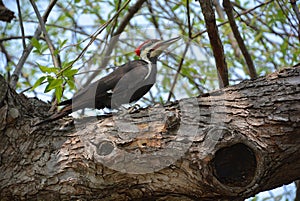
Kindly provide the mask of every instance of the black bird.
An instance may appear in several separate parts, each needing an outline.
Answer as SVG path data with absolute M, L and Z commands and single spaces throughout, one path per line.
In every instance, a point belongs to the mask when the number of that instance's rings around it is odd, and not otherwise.
M 131 61 L 120 66 L 110 74 L 104 77 L 82 89 L 77 92 L 72 99 L 67 100 L 60 103 L 59 106 L 66 105 L 61 110 L 48 118 L 37 124 L 53 121 L 61 118 L 77 110 L 87 108 L 94 108 L 99 109 L 108 108 L 117 109 L 123 104 L 130 103 L 138 100 L 144 96 L 151 88 L 156 81 L 156 77 L 157 69 L 156 65 L 158 56 L 173 43 L 180 39 L 180 37 L 176 37 L 165 41 L 154 39 L 143 42 L 140 46 L 136 48 L 135 53 L 142 59 Z

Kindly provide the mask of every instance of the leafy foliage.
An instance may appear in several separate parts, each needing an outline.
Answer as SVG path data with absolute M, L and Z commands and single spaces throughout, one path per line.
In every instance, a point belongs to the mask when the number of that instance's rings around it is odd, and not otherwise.
M 11 23 L 0 22 L 0 73 L 10 80 L 22 56 L 26 52 L 29 45 L 33 45 L 33 50 L 23 65 L 17 87 L 18 91 L 26 90 L 27 95 L 37 96 L 45 100 L 55 97 L 59 101 L 64 95 L 70 97 L 70 92 L 87 84 L 91 81 L 90 77 L 99 78 L 110 72 L 117 66 L 138 58 L 132 51 L 145 39 L 152 38 L 167 39 L 179 35 L 184 39 L 173 47 L 174 49 L 162 56 L 158 65 L 158 72 L 157 83 L 142 101 L 146 104 L 150 104 L 199 95 L 204 92 L 217 88 L 217 73 L 200 7 L 198 1 L 145 1 L 141 9 L 127 22 L 122 21 L 132 10 L 128 9 L 136 4 L 132 0 L 124 10 L 119 10 L 128 2 L 119 0 L 107 1 L 74 0 L 58 1 L 48 17 L 46 24 L 46 29 L 55 48 L 54 56 L 59 58 L 61 62 L 60 66 L 55 66 L 52 62 L 51 52 L 43 34 L 39 37 L 33 37 L 39 24 L 32 7 L 26 0 L 21 0 L 21 12 L 18 17 L 15 1 L 5 0 L 4 4 L 16 13 L 17 18 Z M 291 66 L 299 63 L 300 48 L 299 39 L 299 21 L 294 14 L 290 3 L 282 0 L 271 0 L 264 2 L 253 0 L 239 0 L 233 2 L 235 19 L 245 43 L 255 65 L 258 75 L 264 75 L 286 66 Z M 248 77 L 245 62 L 231 34 L 231 29 L 226 20 L 220 13 L 224 13 L 221 6 L 215 0 L 219 27 L 219 33 L 224 46 L 231 84 L 234 84 Z M 36 0 L 39 10 L 42 15 L 47 9 L 49 1 Z M 93 35 L 100 26 L 101 32 Z M 117 30 L 124 25 L 120 35 Z M 113 43 L 114 39 L 118 39 L 116 44 Z M 21 32 L 22 27 L 24 31 L 24 37 Z M 90 44 L 88 44 L 91 39 L 95 40 Z M 183 50 L 188 47 L 187 53 Z M 279 196 L 277 200 L 282 200 Z M 253 200 L 257 200 L 256 196 Z
M 217 75 L 208 38 L 205 32 L 205 25 L 198 2 L 150 1 L 145 2 L 139 12 L 132 17 L 120 36 L 115 35 L 116 31 L 135 2 L 130 2 L 128 6 L 111 22 L 88 48 L 84 55 L 76 60 L 76 58 L 87 45 L 91 35 L 99 27 L 110 20 L 115 14 L 126 2 L 117 0 L 96 2 L 87 0 L 73 0 L 57 2 L 46 23 L 46 29 L 55 47 L 55 56 L 59 55 L 63 66 L 53 66 L 48 45 L 43 36 L 38 38 L 32 37 L 38 25 L 38 21 L 30 4 L 23 0 L 21 4 L 21 13 L 26 40 L 21 38 L 20 23 L 19 18 L 11 23 L 1 23 L 1 42 L 3 49 L 1 54 L 0 71 L 9 80 L 24 50 L 22 43 L 23 39 L 27 47 L 30 43 L 34 48 L 22 68 L 22 73 L 18 83 L 19 92 L 31 86 L 29 94 L 33 92 L 39 96 L 53 91 L 58 100 L 68 91 L 85 85 L 91 75 L 96 73 L 98 78 L 109 72 L 116 66 L 137 58 L 133 53 L 134 48 L 147 38 L 159 38 L 166 39 L 180 34 L 184 38 L 173 50 L 160 58 L 158 82 L 151 92 L 144 100 L 148 104 L 167 101 L 169 95 L 172 100 L 196 95 L 217 88 Z M 298 23 L 290 4 L 280 1 L 270 1 L 263 3 L 254 0 L 234 1 L 236 20 L 241 34 L 251 55 L 259 75 L 264 75 L 280 68 L 298 63 L 300 51 L 297 27 Z M 233 46 L 234 40 L 230 37 L 231 29 L 227 23 L 219 26 L 219 33 L 223 43 L 230 74 L 231 85 L 248 77 L 245 62 L 240 53 L 238 47 Z M 36 2 L 42 15 L 47 8 L 48 1 L 40 0 Z M 114 37 L 119 37 L 118 41 L 111 52 L 108 51 L 108 47 Z M 219 25 L 226 21 L 223 16 L 217 15 Z M 15 3 L 6 1 L 5 4 L 13 9 Z M 190 42 L 187 54 L 183 52 L 184 46 Z M 179 72 L 178 66 L 181 59 L 184 59 Z M 179 74 L 178 78 L 174 84 L 175 74 Z M 169 92 L 173 84 L 175 90 Z M 191 25 L 189 30 L 188 21 Z M 186 14 L 189 8 L 189 15 Z

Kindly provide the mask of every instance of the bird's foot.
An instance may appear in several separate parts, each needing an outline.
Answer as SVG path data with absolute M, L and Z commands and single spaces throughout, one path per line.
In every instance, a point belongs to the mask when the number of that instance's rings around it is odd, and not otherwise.
M 131 114 L 136 112 L 141 109 L 141 106 L 139 104 L 135 104 L 129 108 L 128 109 L 128 113 Z

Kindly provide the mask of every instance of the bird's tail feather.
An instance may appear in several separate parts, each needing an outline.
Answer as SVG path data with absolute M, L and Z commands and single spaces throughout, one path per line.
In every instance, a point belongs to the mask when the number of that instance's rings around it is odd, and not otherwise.
M 72 113 L 72 105 L 68 105 L 66 106 L 58 112 L 43 120 L 38 122 L 35 124 L 33 125 L 36 126 L 46 123 L 54 121 L 62 118 L 63 117 L 67 116 L 68 114 Z
M 63 101 L 57 104 L 59 105 L 57 106 L 70 105 L 72 104 L 72 99 L 68 99 L 68 100 Z

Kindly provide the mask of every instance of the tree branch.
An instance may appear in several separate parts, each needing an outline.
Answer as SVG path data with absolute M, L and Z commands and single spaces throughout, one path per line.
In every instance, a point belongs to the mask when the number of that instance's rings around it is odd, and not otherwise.
M 128 24 L 129 24 L 130 19 L 137 13 L 143 4 L 146 0 L 138 0 L 130 9 L 129 7 L 129 12 L 124 17 L 119 26 L 112 36 L 112 37 L 109 43 L 106 51 L 102 61 L 101 60 L 100 68 L 105 68 L 109 60 L 111 54 L 118 40 L 120 35 Z M 94 78 L 99 74 L 97 73 L 93 73 L 88 79 L 84 85 L 83 86 L 83 87 L 86 86 L 92 82 Z
M 232 6 L 230 2 L 230 0 L 223 0 L 223 5 L 229 21 L 231 28 L 232 31 L 237 41 L 241 51 L 244 57 L 247 64 L 248 69 L 251 80 L 257 78 L 257 74 L 251 57 L 238 30 L 238 28 L 234 18 Z
M 190 41 L 192 37 L 192 28 L 191 23 L 190 19 L 191 21 L 190 16 L 190 7 L 189 0 L 187 0 L 186 5 L 187 10 L 187 14 L 188 28 L 188 36 Z
M 174 78 L 172 84 L 171 88 L 169 92 L 168 99 L 167 97 L 167 102 L 169 102 L 170 101 L 173 94 L 173 91 L 177 82 L 178 77 L 181 71 L 182 67 L 185 57 L 186 54 L 190 45 L 190 42 L 187 42 L 182 56 L 181 57 L 179 65 Z
M 221 40 L 219 36 L 218 29 L 216 23 L 212 0 L 209 0 L 205 1 L 199 1 L 205 20 L 207 30 L 214 56 L 218 73 L 219 83 L 219 87 L 221 88 L 225 87 L 229 85 L 228 74 L 227 64 L 226 64 L 223 46 Z
M 50 50 L 53 63 L 54 66 L 57 67 L 61 68 L 61 63 L 60 58 L 58 53 L 55 53 L 55 48 L 51 41 L 45 26 L 45 24 L 35 3 L 34 0 L 30 0 L 30 4 L 31 3 L 33 8 L 35 12 L 39 22 L 39 26 L 40 26 L 42 31 L 43 31 L 46 42 L 48 44 L 49 50 Z
M 16 85 L 19 78 L 19 76 L 26 61 L 33 48 L 32 44 L 30 43 L 23 51 L 21 58 L 20 58 L 16 67 L 12 75 L 10 83 L 10 85 L 14 90 L 16 87 Z M 58 0 L 51 0 L 45 12 L 42 17 L 44 22 L 46 22 L 49 15 L 52 9 L 55 5 L 57 1 Z M 41 28 L 42 27 L 38 26 L 35 32 L 33 37 L 38 39 L 40 36 L 41 32 Z
M 23 36 L 25 37 L 21 36 L 12 36 L 8 37 L 4 37 L 0 39 L 0 42 L 12 40 L 19 39 L 23 39 L 23 38 L 27 39 L 31 39 L 35 36 Z
M 297 6 L 296 1 L 298 0 L 290 0 L 290 2 L 297 18 L 298 22 L 298 37 L 300 43 L 300 15 L 299 8 Z
M 155 19 L 156 15 L 154 13 L 151 1 L 146 1 L 147 5 L 147 7 L 151 16 L 151 21 L 153 24 L 153 25 L 158 33 L 159 33 L 160 38 L 161 37 L 163 36 L 162 32 L 159 27 L 159 24 L 156 18 Z
M 228 38 L 231 45 L 234 51 L 235 56 L 238 58 L 240 58 L 240 50 L 236 41 L 232 32 L 228 32 Z M 216 11 L 220 19 L 224 22 L 226 21 L 223 9 L 221 7 L 219 0 L 213 0 L 214 6 L 216 7 Z
M 22 37 L 22 41 L 23 49 L 26 49 L 25 34 L 24 30 L 23 21 L 21 9 L 19 0 L 15 1 L 17 2 L 18 13 L 20 26 L 21 30 Z
M 201 200 L 209 201 L 222 200 L 243 200 L 261 191 L 271 189 L 300 178 L 300 110 L 299 106 L 300 96 L 300 67 L 292 67 L 259 79 L 243 81 L 239 84 L 211 92 L 195 98 L 184 99 L 164 106 L 154 106 L 131 113 L 127 111 L 121 111 L 116 114 L 103 116 L 98 119 L 92 117 L 66 124 L 70 119 L 65 119 L 36 127 L 30 126 L 46 107 L 35 99 L 28 99 L 24 96 L 18 95 L 7 86 L 4 79 L 0 75 L 0 128 L 3 133 L 0 148 L 1 157 L 0 170 L 0 191 L 2 198 L 26 199 L 57 200 L 65 199 L 96 200 Z
M 275 0 L 271 0 L 264 2 L 250 9 L 248 9 L 238 15 L 235 16 L 235 18 L 239 18 L 240 16 L 245 15 L 248 13 L 250 13 L 256 9 L 269 4 L 273 2 Z M 196 35 L 193 35 L 192 39 L 196 38 L 196 37 L 200 36 L 204 33 L 208 31 L 206 30 L 208 29 L 204 30 L 195 34 Z M 228 21 L 224 21 L 226 22 L 223 22 L 217 25 L 217 27 L 223 26 L 223 25 L 228 23 Z

